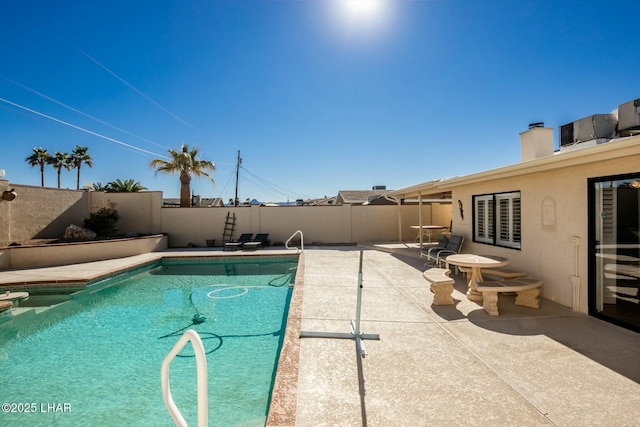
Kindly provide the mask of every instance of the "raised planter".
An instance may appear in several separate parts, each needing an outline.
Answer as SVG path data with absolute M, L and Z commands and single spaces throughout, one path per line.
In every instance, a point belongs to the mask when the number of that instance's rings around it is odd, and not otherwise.
M 0 269 L 34 268 L 73 264 L 119 258 L 168 249 L 168 235 L 161 234 L 148 236 L 129 238 L 83 242 L 48 244 L 44 245 L 11 247 L 0 250 Z

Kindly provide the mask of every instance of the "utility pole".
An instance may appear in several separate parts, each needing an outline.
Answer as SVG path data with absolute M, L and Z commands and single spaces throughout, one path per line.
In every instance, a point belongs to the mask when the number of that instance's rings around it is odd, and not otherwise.
M 240 150 L 238 150 L 237 159 L 236 174 L 235 195 L 234 202 L 234 206 L 238 206 L 239 199 L 238 198 L 238 185 L 239 169 L 242 162 L 242 160 L 240 156 Z

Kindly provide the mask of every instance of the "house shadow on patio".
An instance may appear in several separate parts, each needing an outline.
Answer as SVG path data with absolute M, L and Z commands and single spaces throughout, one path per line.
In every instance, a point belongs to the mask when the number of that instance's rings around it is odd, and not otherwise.
M 540 341 L 545 337 L 550 338 L 555 344 L 544 344 L 533 351 L 540 351 L 541 360 L 557 357 L 565 357 L 564 351 L 571 350 L 640 384 L 640 364 L 637 359 L 640 352 L 640 334 L 633 332 L 582 313 L 573 312 L 571 309 L 541 297 L 539 310 L 515 305 L 515 295 L 500 295 L 499 304 L 500 316 L 489 316 L 479 305 L 479 309 L 468 313 L 467 318 L 469 322 L 478 327 L 497 334 L 492 335 L 528 336 L 532 338 L 526 342 Z M 587 371 L 583 375 L 590 375 Z

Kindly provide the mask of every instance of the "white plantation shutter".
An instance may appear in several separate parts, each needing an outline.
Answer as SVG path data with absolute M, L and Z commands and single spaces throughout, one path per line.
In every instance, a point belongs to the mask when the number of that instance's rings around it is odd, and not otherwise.
M 507 193 L 495 195 L 497 207 L 496 226 L 498 230 L 496 241 L 497 245 L 516 248 L 520 248 L 521 238 L 521 221 L 520 192 Z
M 474 208 L 475 216 L 475 240 L 479 242 L 489 243 L 493 243 L 494 232 L 493 227 L 493 198 L 492 194 L 487 196 L 479 196 L 475 197 L 475 210 Z
M 508 247 L 517 248 L 521 248 L 521 205 L 520 192 L 512 192 L 496 194 L 474 196 L 474 241 Z

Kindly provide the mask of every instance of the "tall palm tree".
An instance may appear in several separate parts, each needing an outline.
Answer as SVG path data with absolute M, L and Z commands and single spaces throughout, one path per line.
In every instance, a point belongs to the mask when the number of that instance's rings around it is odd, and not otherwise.
M 30 156 L 25 159 L 30 167 L 39 166 L 40 171 L 41 175 L 41 186 L 44 187 L 44 169 L 45 165 L 49 164 L 51 159 L 51 155 L 43 148 L 39 147 L 37 148 L 33 148 L 33 152 Z
M 180 190 L 180 207 L 191 207 L 191 197 L 190 182 L 193 175 L 197 177 L 206 176 L 213 184 L 213 179 L 206 170 L 215 171 L 215 164 L 211 161 L 197 159 L 200 150 L 196 147 L 190 149 L 186 143 L 181 145 L 180 151 L 168 149 L 171 160 L 155 159 L 150 162 L 150 167 L 155 168 L 157 173 L 159 172 L 171 174 L 178 173 L 181 185 Z
M 69 160 L 72 168 L 77 170 L 77 189 L 80 189 L 80 170 L 83 163 L 90 167 L 93 165 L 92 158 L 88 153 L 88 147 L 84 147 L 76 145 L 75 149 L 71 153 Z
M 70 171 L 71 167 L 70 159 L 67 153 L 61 152 L 56 151 L 53 157 L 51 158 L 50 163 L 57 172 L 57 188 L 61 188 L 61 171 L 63 168 Z

